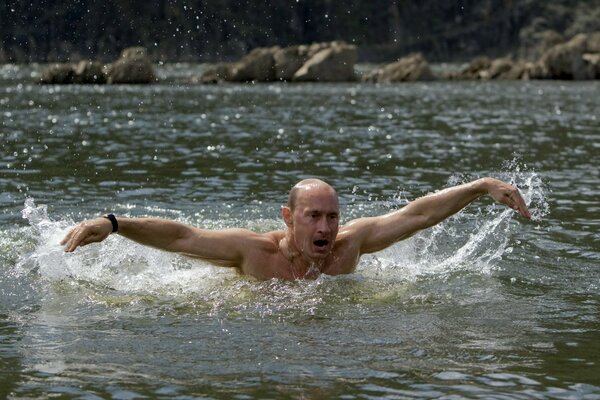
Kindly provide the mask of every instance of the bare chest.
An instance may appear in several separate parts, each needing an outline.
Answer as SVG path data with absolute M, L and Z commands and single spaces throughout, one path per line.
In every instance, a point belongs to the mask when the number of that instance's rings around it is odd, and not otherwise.
M 260 256 L 245 260 L 241 268 L 244 274 L 250 275 L 262 280 L 277 278 L 287 280 L 310 279 L 317 279 L 321 274 L 334 275 L 347 274 L 353 272 L 358 262 L 359 258 L 358 253 L 346 252 L 342 254 L 335 251 L 332 254 L 320 262 L 307 263 L 303 260 L 291 260 L 287 258 L 280 252 Z

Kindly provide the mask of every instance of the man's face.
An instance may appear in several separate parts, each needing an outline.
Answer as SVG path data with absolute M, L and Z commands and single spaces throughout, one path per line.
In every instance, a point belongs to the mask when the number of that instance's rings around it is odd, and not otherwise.
M 313 187 L 301 191 L 297 198 L 295 207 L 293 211 L 288 209 L 284 214 L 285 221 L 292 235 L 294 245 L 306 259 L 324 259 L 332 251 L 339 228 L 339 207 L 336 193 L 329 187 Z

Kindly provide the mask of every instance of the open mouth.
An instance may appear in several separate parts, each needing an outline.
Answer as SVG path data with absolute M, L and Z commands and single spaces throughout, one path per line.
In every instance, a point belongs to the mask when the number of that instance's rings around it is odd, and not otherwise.
M 319 247 L 324 247 L 328 245 L 329 241 L 327 240 L 322 239 L 320 240 L 316 240 L 312 243 L 316 246 Z

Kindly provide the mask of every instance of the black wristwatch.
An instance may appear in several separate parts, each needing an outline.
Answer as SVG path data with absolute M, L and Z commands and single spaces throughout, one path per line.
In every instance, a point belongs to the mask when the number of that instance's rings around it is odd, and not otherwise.
M 116 218 L 114 214 L 110 213 L 111 214 L 104 215 L 103 218 L 109 219 L 112 225 L 112 233 L 114 233 L 118 231 L 118 223 Z

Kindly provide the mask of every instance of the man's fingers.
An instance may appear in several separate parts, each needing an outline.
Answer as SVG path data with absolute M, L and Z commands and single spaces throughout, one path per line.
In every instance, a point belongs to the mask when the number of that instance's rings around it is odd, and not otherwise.
M 76 237 L 77 236 L 73 236 L 68 242 L 65 251 L 68 252 L 72 252 L 78 247 L 79 243 L 79 242 Z
M 70 230 L 61 241 L 60 244 L 60 245 L 64 245 L 68 243 L 68 242 L 71 238 L 75 230 L 75 228 L 74 228 Z
M 80 227 L 77 227 L 72 230 L 67 235 L 60 244 L 66 244 L 65 252 L 72 252 L 79 246 L 83 245 L 84 239 L 85 241 L 86 231 Z
M 518 205 L 517 208 L 521 215 L 526 218 L 529 219 L 531 218 L 531 215 L 527 207 L 522 199 L 521 200 L 520 204 Z
M 523 198 L 517 190 L 511 194 L 511 198 L 513 202 L 512 208 L 519 212 L 522 216 L 530 220 L 531 216 L 531 215 L 527 207 Z

